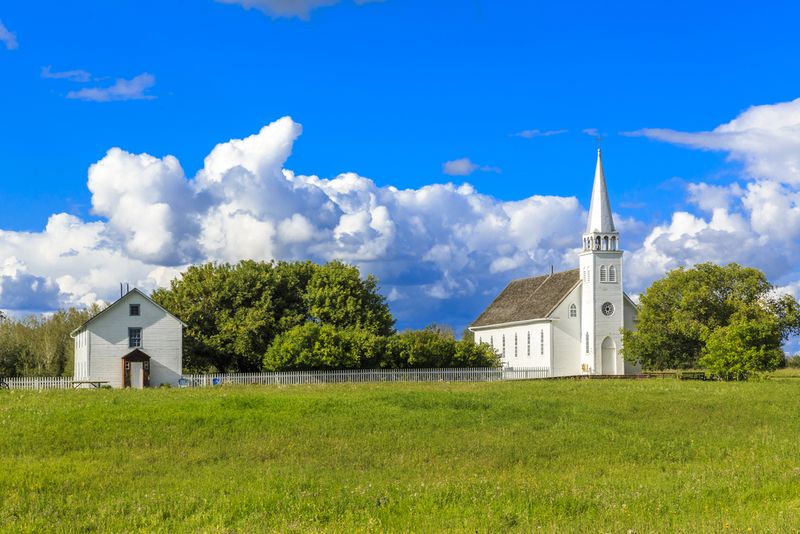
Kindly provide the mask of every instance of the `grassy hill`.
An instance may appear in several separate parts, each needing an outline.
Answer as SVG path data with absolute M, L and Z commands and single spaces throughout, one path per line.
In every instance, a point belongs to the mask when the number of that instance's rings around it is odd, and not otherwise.
M 714 383 L 651 380 L 643 381 L 541 381 L 474 384 L 394 384 L 318 386 L 282 388 L 246 387 L 199 390 L 0 392 L 0 531 L 80 530 L 215 531 L 495 531 L 518 530 L 620 532 L 685 531 L 784 532 L 798 529 L 800 516 L 800 380 L 778 380 L 755 383 Z

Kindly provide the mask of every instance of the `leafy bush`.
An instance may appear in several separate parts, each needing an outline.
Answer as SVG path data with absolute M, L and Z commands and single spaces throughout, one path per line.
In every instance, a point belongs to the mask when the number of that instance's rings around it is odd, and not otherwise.
M 338 329 L 331 325 L 308 322 L 278 336 L 268 350 L 264 358 L 264 369 L 271 371 L 297 370 L 340 369 L 360 368 L 376 361 L 384 346 L 384 338 L 362 330 L 350 329 Z
M 794 355 L 792 356 L 787 358 L 785 364 L 786 362 L 786 367 L 793 368 L 800 368 L 800 355 Z
M 763 313 L 759 318 L 737 318 L 731 324 L 716 329 L 709 335 L 703 356 L 699 360 L 700 365 L 706 368 L 709 373 L 724 380 L 745 380 L 761 373 L 777 369 L 786 356 L 780 348 L 781 339 L 780 328 L 775 318 Z
M 378 368 L 494 367 L 499 365 L 499 357 L 487 344 L 477 345 L 468 340 L 456 341 L 451 331 L 434 325 L 420 331 L 407 331 L 389 336 L 379 336 L 368 331 L 354 328 L 340 329 L 330 325 L 308 322 L 278 336 L 265 355 L 264 368 L 271 371 L 292 370 Z

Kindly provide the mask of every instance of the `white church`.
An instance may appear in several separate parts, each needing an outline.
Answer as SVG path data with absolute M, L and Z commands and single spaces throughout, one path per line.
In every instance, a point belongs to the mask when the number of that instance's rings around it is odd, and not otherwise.
M 621 353 L 622 343 L 621 329 L 634 329 L 638 308 L 623 290 L 623 253 L 613 219 L 602 163 L 601 151 L 598 149 L 590 209 L 577 269 L 512 281 L 470 326 L 477 343 L 489 343 L 500 355 L 505 367 L 548 367 L 552 376 L 636 374 L 639 368 L 623 360 Z

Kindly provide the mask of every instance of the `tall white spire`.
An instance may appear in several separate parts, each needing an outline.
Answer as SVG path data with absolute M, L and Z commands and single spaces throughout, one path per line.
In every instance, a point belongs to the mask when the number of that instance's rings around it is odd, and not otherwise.
M 602 163 L 601 151 L 598 147 L 597 156 L 597 160 L 589 214 L 586 230 L 586 234 L 599 233 L 616 233 L 615 229 Z

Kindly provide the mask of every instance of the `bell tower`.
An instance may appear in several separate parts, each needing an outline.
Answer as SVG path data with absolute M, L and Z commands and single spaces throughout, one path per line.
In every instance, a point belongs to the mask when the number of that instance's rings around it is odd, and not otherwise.
M 619 235 L 614 224 L 603 167 L 601 151 L 598 147 L 596 167 L 589 214 L 580 257 L 580 274 L 582 282 L 581 309 L 581 371 L 588 374 L 624 374 L 624 363 L 620 353 L 622 343 L 623 311 L 622 252 L 619 247 Z

